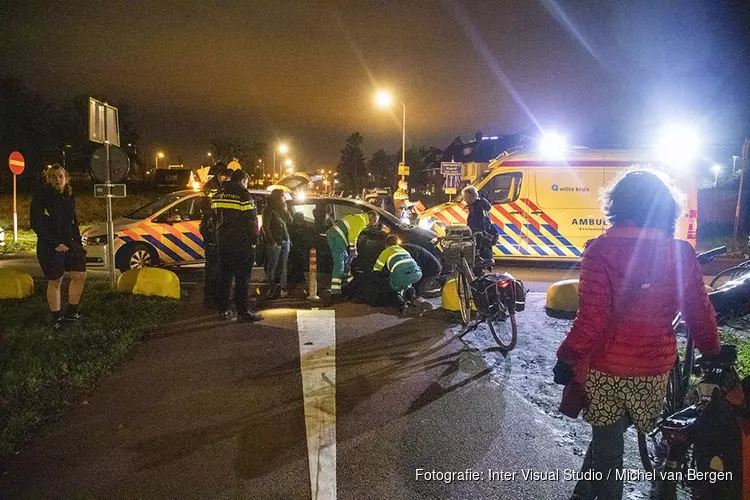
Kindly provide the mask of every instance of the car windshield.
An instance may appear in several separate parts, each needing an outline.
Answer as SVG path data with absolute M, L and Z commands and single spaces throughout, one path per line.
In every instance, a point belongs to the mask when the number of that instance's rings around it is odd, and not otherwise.
M 129 214 L 125 215 L 126 218 L 139 220 L 150 217 L 162 209 L 176 201 L 184 197 L 187 193 L 174 193 L 161 197 L 139 208 Z

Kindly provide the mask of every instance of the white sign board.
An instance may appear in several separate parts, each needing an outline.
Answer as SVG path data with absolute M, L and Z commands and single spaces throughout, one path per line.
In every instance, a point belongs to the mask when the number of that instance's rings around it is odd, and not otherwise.
M 108 142 L 113 145 L 120 146 L 120 135 L 118 115 L 118 110 L 114 107 L 90 97 L 89 100 L 89 138 L 92 142 L 103 143 Z

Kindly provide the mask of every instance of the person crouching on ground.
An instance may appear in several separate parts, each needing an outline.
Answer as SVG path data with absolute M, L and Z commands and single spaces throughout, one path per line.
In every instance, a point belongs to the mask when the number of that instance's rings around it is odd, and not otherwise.
M 249 301 L 249 288 L 251 273 L 255 259 L 254 250 L 258 237 L 257 213 L 253 198 L 247 190 L 249 175 L 240 168 L 232 173 L 230 181 L 224 184 L 222 191 L 213 197 L 211 207 L 216 212 L 217 222 L 217 236 L 220 265 L 220 277 L 217 297 L 222 319 L 230 319 L 232 315 L 229 305 L 232 282 L 234 278 L 234 296 L 238 322 L 250 322 L 262 320 L 262 315 L 251 313 Z
M 288 211 L 283 190 L 274 188 L 269 197 L 268 203 L 263 212 L 263 232 L 266 240 L 267 256 L 265 270 L 268 282 L 268 298 L 275 298 L 277 294 L 276 282 L 278 277 L 280 285 L 279 297 L 283 298 L 288 296 L 287 285 L 287 272 L 291 243 L 287 224 L 292 224 L 292 218 Z
M 46 184 L 34 195 L 30 208 L 30 218 L 31 226 L 37 235 L 37 257 L 47 283 L 47 300 L 51 313 L 53 328 L 59 328 L 65 322 L 76 321 L 80 319 L 78 308 L 86 277 L 86 252 L 83 247 L 75 209 L 75 202 L 68 172 L 62 167 L 56 164 L 46 170 L 45 176 Z M 68 270 L 71 280 L 68 293 L 68 305 L 63 316 L 61 309 L 61 289 L 63 275 Z
M 379 221 L 379 214 L 373 210 L 366 213 L 352 214 L 344 217 L 326 231 L 327 240 L 331 251 L 333 263 L 331 290 L 332 299 L 340 296 L 342 291 L 342 284 L 348 283 L 351 279 L 351 271 L 350 266 L 351 262 L 357 255 L 357 242 L 360 234 L 367 227 L 375 227 Z
M 585 388 L 587 404 L 583 410 L 584 419 L 592 426 L 592 439 L 585 456 L 582 471 L 596 471 L 605 479 L 598 481 L 581 480 L 576 485 L 571 499 L 622 499 L 623 483 L 616 473 L 623 465 L 623 433 L 632 421 L 641 432 L 651 431 L 664 406 L 668 377 L 678 355 L 672 320 L 680 310 L 701 354 L 712 356 L 720 352 L 715 312 L 705 291 L 701 269 L 694 250 L 688 242 L 674 239 L 675 225 L 681 210 L 676 189 L 667 177 L 652 170 L 635 170 L 627 173 L 603 194 L 602 210 L 612 225 L 603 234 L 587 243 L 581 263 L 578 312 L 571 329 L 557 351 L 558 362 L 554 369 L 556 383 L 566 385 L 574 380 Z M 564 398 L 560 408 L 568 407 Z
M 422 272 L 419 266 L 407 250 L 401 247 L 399 243 L 399 239 L 394 235 L 389 235 L 386 239 L 386 243 L 387 247 L 380 253 L 373 268 L 373 272 L 382 272 L 387 270 L 389 274 L 388 279 L 388 285 L 391 291 L 395 295 L 393 300 L 394 304 L 399 303 L 398 307 L 402 307 L 414 300 L 415 296 L 412 286 L 422 278 Z
M 423 297 L 429 286 L 433 281 L 441 275 L 442 271 L 442 266 L 438 258 L 425 248 L 415 244 L 405 243 L 401 246 L 406 249 L 422 271 L 422 277 L 414 286 L 416 297 Z

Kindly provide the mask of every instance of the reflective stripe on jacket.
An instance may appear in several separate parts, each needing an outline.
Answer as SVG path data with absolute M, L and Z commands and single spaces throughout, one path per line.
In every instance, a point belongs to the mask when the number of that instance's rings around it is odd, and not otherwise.
M 408 263 L 407 268 L 412 267 L 411 264 L 418 267 L 416 263 L 412 258 L 408 251 L 398 245 L 392 245 L 383 250 L 378 257 L 372 271 L 379 271 L 386 267 L 392 274 L 400 266 Z

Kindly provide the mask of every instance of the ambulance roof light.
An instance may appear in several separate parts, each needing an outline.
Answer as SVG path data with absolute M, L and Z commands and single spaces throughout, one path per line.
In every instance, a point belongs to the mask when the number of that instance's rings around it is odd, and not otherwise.
M 545 132 L 538 141 L 538 149 L 542 157 L 546 159 L 559 160 L 564 159 L 568 146 L 566 138 L 554 131 Z
M 657 155 L 660 161 L 671 166 L 687 166 L 693 162 L 698 155 L 701 147 L 701 137 L 695 129 L 687 125 L 679 124 L 673 124 L 664 128 L 660 134 L 657 146 Z

